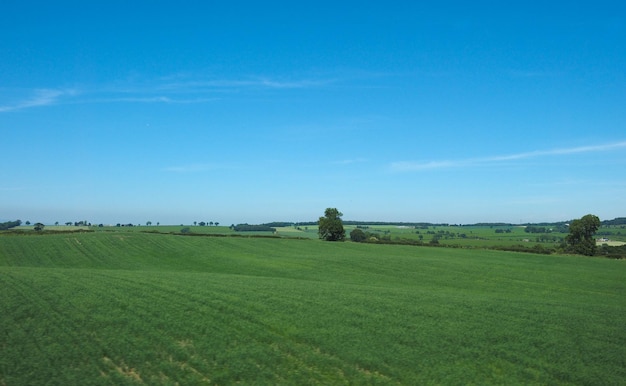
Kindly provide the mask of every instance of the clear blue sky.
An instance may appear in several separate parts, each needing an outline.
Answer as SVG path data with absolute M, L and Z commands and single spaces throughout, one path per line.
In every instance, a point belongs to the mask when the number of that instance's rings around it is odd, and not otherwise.
M 566 220 L 592 213 L 605 220 L 626 215 L 626 3 L 619 1 L 416 2 L 296 1 L 10 1 L 0 10 L 0 127 L 3 161 L 0 170 L 0 219 L 50 223 L 85 220 L 95 223 L 127 222 L 173 224 L 215 220 L 221 224 L 316 220 L 327 207 L 337 207 L 347 220 L 468 223 L 481 222 L 532 222 Z

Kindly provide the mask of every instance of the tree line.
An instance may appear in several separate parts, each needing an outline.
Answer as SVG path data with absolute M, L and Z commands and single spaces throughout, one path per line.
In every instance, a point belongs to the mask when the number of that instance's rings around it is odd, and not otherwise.
M 616 258 L 626 257 L 626 246 L 614 247 L 603 245 L 599 252 L 594 237 L 601 225 L 600 219 L 591 213 L 579 219 L 572 220 L 567 227 L 568 234 L 563 240 L 560 248 L 564 252 L 589 256 L 600 255 Z M 318 221 L 318 228 L 319 238 L 328 241 L 345 241 L 345 236 L 342 218 L 343 214 L 335 208 L 327 208 Z M 358 225 L 350 234 L 350 240 L 354 242 L 367 242 L 420 245 L 424 245 L 421 240 L 397 240 L 385 239 L 375 234 L 362 230 L 367 228 Z M 526 227 L 526 233 L 550 233 L 552 229 L 544 227 Z M 551 253 L 539 244 L 531 249 L 523 248 L 525 252 L 546 253 Z M 435 234 L 428 244 L 434 246 L 439 245 L 441 234 Z M 558 231 L 563 231 L 564 227 L 558 227 Z M 555 235 L 551 240 L 557 240 Z
M 1 223 L 0 224 L 0 230 L 5 230 L 20 226 L 22 224 L 21 220 L 16 220 L 14 221 L 9 221 Z
M 252 231 L 265 232 L 267 231 L 272 232 L 276 232 L 276 229 L 272 227 L 265 225 L 252 225 L 245 223 L 246 224 L 231 225 L 231 229 L 238 232 L 248 232 Z

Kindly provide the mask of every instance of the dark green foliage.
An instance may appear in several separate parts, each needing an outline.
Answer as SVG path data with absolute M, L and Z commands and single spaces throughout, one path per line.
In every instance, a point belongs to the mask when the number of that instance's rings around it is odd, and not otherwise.
M 580 219 L 574 220 L 569 225 L 570 233 L 566 238 L 566 242 L 568 246 L 568 250 L 575 253 L 590 256 L 594 256 L 596 248 L 596 243 L 593 236 L 600 226 L 600 221 L 598 217 L 592 214 L 588 214 Z
M 17 227 L 21 225 L 21 220 L 18 220 L 14 221 L 10 221 L 2 223 L 0 223 L 0 230 L 6 230 L 12 228 Z
M 626 217 L 621 217 L 611 220 L 606 220 L 602 221 L 602 225 L 607 226 L 611 226 L 626 225 Z
M 596 251 L 597 255 L 609 258 L 616 259 L 626 259 L 626 245 L 616 246 L 610 246 L 605 244 L 600 246 L 599 250 Z
M 261 225 L 273 228 L 280 227 L 289 227 L 294 225 L 298 225 L 291 222 L 270 222 L 272 223 L 267 223 L 261 224 Z
M 528 233 L 548 233 L 552 232 L 552 229 L 551 228 L 535 226 L 526 226 L 525 228 L 525 232 Z
M 361 229 L 357 228 L 350 232 L 350 237 L 351 241 L 356 242 L 362 242 L 366 240 L 367 238 L 366 234 Z
M 277 230 L 276 229 L 266 225 L 257 225 L 243 224 L 239 224 L 233 227 L 233 229 L 238 232 L 274 232 Z
M 318 230 L 319 238 L 328 241 L 345 241 L 345 232 L 341 218 L 344 215 L 335 208 L 326 208 L 324 216 L 319 218 L 318 225 Z
M 37 222 L 34 226 L 34 230 L 39 232 L 43 231 L 43 230 L 45 226 L 43 223 Z

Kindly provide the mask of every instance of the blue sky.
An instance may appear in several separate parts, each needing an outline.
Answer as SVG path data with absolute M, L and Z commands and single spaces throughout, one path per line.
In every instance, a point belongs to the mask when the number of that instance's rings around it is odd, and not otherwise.
M 95 223 L 130 222 L 172 224 L 211 221 L 225 223 L 316 220 L 327 207 L 337 207 L 348 220 L 467 223 L 482 222 L 530 222 L 566 220 L 592 213 L 605 220 L 626 215 L 626 7 L 621 1 L 521 2 L 343 2 L 149 1 L 37 2 L 27 0 L 4 3 L 0 16 L 0 127 L 4 162 L 0 170 L 0 219 L 50 223 L 85 220 Z

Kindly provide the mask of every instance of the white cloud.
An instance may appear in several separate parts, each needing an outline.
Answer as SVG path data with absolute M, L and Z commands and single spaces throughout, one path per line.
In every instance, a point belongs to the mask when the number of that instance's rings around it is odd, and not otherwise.
M 576 147 L 546 150 L 518 153 L 506 155 L 485 157 L 481 158 L 472 158 L 457 160 L 429 161 L 423 162 L 401 161 L 391 163 L 390 167 L 392 171 L 401 172 L 421 171 L 425 170 L 466 167 L 480 165 L 494 164 L 506 161 L 518 160 L 550 156 L 554 156 L 609 151 L 622 148 L 626 148 L 626 141 L 622 141 L 606 144 Z
M 309 79 L 287 80 L 279 80 L 266 77 L 251 77 L 247 79 L 207 79 L 201 80 L 195 79 L 187 80 L 183 79 L 179 81 L 160 84 L 154 86 L 158 89 L 174 92 L 187 92 L 191 93 L 211 91 L 216 91 L 233 90 L 245 88 L 256 89 L 299 89 L 325 86 L 335 81 L 328 79 L 323 79 L 313 80 Z
M 15 111 L 28 108 L 52 105 L 59 103 L 64 97 L 71 97 L 79 93 L 75 90 L 51 89 L 37 89 L 33 91 L 33 96 L 27 99 L 8 105 L 0 106 L 0 112 L 4 112 Z
M 178 104 L 201 103 L 211 102 L 217 100 L 216 93 L 231 92 L 235 93 L 244 90 L 280 90 L 313 88 L 327 85 L 335 81 L 328 79 L 304 79 L 286 80 L 257 76 L 238 79 L 198 78 L 193 78 L 189 76 L 175 76 L 151 81 L 129 82 L 86 87 L 81 92 L 71 89 L 36 89 L 31 91 L 31 96 L 23 98 L 13 97 L 15 102 L 0 105 L 0 113 L 20 110 L 29 108 L 69 103 L 155 103 Z M 75 98 L 80 94 L 82 98 Z
M 545 156 L 566 155 L 580 153 L 599 152 L 611 150 L 618 148 L 626 147 L 626 141 L 600 145 L 584 146 L 580 147 L 555 149 L 542 151 L 536 151 L 503 156 L 499 156 L 483 159 L 486 161 L 501 161 L 521 159 Z
M 148 96 L 144 97 L 138 96 L 136 97 L 119 97 L 101 98 L 81 101 L 81 103 L 153 103 L 176 104 L 188 104 L 212 102 L 220 98 L 191 98 L 187 99 L 181 98 L 173 98 L 165 96 Z

